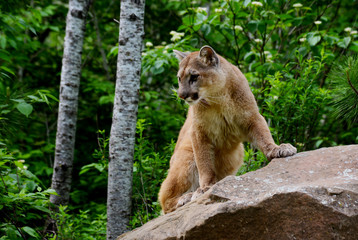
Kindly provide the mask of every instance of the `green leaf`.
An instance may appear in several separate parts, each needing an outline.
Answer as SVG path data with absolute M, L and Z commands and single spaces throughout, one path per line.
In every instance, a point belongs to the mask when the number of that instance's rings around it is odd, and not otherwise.
M 53 195 L 58 195 L 56 191 L 53 189 L 48 189 L 43 192 L 46 193 Z
M 249 22 L 247 26 L 248 30 L 252 33 L 253 33 L 257 30 L 258 26 L 258 22 L 253 20 Z
M 35 35 L 37 35 L 36 31 L 33 27 L 29 27 L 29 30 Z
M 146 101 L 149 101 L 151 98 L 151 96 L 149 92 L 144 92 L 145 97 Z
M 33 95 L 28 95 L 27 97 L 35 101 L 36 102 L 40 102 L 41 100 L 37 97 Z
M 315 148 L 319 148 L 319 147 L 323 142 L 323 140 L 321 139 L 319 140 L 315 143 Z
M 328 43 L 328 44 L 332 45 L 336 43 L 339 39 L 339 38 L 332 36 L 325 36 L 324 38 Z
M 23 99 L 11 99 L 12 101 L 20 103 L 24 103 L 26 101 Z
M 211 30 L 211 28 L 209 24 L 203 24 L 201 28 L 201 30 L 204 34 L 206 36 L 210 34 Z
M 158 69 L 163 66 L 164 62 L 163 60 L 159 60 L 157 61 L 156 61 L 154 65 L 156 69 L 157 68 Z
M 247 7 L 251 2 L 251 0 L 245 0 L 244 3 L 244 7 Z
M 353 42 L 349 48 L 349 49 L 353 51 L 358 52 L 358 43 Z
M 151 70 L 151 72 L 155 75 L 165 72 L 163 71 L 165 70 L 164 67 L 156 68 L 157 67 L 152 67 Z
M 291 19 L 294 18 L 289 14 L 281 14 L 277 16 L 282 20 Z
M 258 30 L 262 33 L 264 33 L 266 29 L 266 25 L 264 21 L 259 21 L 258 24 Z
M 10 69 L 4 66 L 1 66 L 1 70 L 2 69 L 7 72 L 13 75 L 15 75 L 15 73 Z
M 35 208 L 39 210 L 47 213 L 51 213 L 51 211 L 49 209 L 42 206 L 34 205 L 34 209 Z
M 118 55 L 118 46 L 113 46 L 115 47 L 112 47 L 110 51 L 107 55 L 107 57 L 116 56 Z
M 34 181 L 27 181 L 26 184 L 26 189 L 30 192 L 34 191 L 37 185 L 36 184 Z
M 46 96 L 56 101 L 57 102 L 59 102 L 58 98 L 57 98 L 54 96 L 48 93 L 47 92 Z
M 340 47 L 345 48 L 347 48 L 349 45 L 351 41 L 351 37 L 345 37 L 345 38 L 339 41 L 337 45 Z
M 12 111 L 10 110 L 2 110 L 0 113 L 1 114 L 6 114 Z
M 5 61 L 10 62 L 10 57 L 8 52 L 4 50 L 0 50 L 0 59 L 4 60 Z
M 49 105 L 49 102 L 47 97 L 46 94 L 45 94 L 40 91 L 38 91 L 38 93 L 42 100 L 43 101 Z
M 18 111 L 27 117 L 30 115 L 33 109 L 32 105 L 25 102 L 22 102 L 18 104 L 16 108 L 18 109 Z
M 307 34 L 307 40 L 310 45 L 310 46 L 314 46 L 321 40 L 321 36 L 317 35 L 317 33 L 311 32 Z
M 4 49 L 5 49 L 6 45 L 6 37 L 4 36 L 0 36 L 0 47 Z
M 22 226 L 22 230 L 27 233 L 31 236 L 37 238 L 39 238 L 40 237 L 38 233 L 32 228 L 27 226 L 23 227 Z

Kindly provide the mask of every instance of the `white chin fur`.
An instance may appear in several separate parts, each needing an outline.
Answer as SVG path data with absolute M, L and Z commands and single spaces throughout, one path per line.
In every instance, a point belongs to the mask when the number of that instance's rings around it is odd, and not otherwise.
M 189 99 L 184 101 L 186 102 L 186 103 L 191 106 L 194 105 L 199 102 L 199 98 L 198 100 L 193 100 Z

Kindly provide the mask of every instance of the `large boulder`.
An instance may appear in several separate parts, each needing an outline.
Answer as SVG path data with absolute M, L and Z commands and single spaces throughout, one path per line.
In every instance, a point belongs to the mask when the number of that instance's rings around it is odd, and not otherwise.
M 291 157 L 275 159 L 262 169 L 238 177 L 229 176 L 215 185 L 207 192 L 197 199 L 169 214 L 161 216 L 130 232 L 121 235 L 118 239 L 151 239 L 155 240 L 166 239 L 191 239 L 200 240 L 211 239 L 215 240 L 224 239 L 333 239 L 358 239 L 358 145 L 352 145 L 327 148 L 301 153 Z

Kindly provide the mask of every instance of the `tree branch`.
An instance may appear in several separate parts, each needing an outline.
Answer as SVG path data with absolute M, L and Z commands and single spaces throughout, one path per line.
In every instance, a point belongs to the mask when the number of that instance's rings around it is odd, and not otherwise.
M 353 85 L 350 80 L 350 78 L 348 70 L 346 72 L 348 82 L 350 86 L 357 96 L 358 96 L 358 91 L 357 90 Z
M 109 82 L 111 78 L 110 75 L 110 70 L 106 56 L 105 52 L 102 46 L 102 42 L 100 33 L 98 21 L 96 13 L 94 9 L 92 8 L 93 19 L 94 21 L 94 26 L 96 33 L 96 41 L 102 58 L 102 62 L 103 68 L 104 69 L 106 73 L 106 77 Z

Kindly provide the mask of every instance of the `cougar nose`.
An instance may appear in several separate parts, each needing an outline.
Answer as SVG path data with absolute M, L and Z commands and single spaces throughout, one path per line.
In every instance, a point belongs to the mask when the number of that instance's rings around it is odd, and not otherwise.
M 188 92 L 179 92 L 179 97 L 184 100 L 187 98 L 188 98 L 189 95 Z
M 192 94 L 191 98 L 195 101 L 196 100 L 199 98 L 198 93 L 193 93 L 195 94 Z

